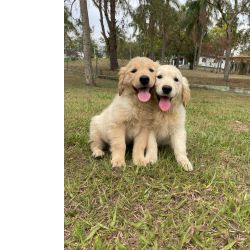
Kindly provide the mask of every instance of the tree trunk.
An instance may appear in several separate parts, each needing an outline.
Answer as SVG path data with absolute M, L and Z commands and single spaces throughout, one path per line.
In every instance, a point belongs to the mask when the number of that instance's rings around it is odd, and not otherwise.
M 111 0 L 110 3 L 110 37 L 109 42 L 110 50 L 109 48 L 110 56 L 110 69 L 113 70 L 118 69 L 119 65 L 118 66 L 117 53 L 117 42 L 116 25 L 116 20 L 115 16 L 116 12 L 115 8 L 116 8 L 115 4 L 116 2 L 115 0 Z
M 196 68 L 196 64 L 197 50 L 197 42 L 195 45 L 194 51 L 193 64 L 193 69 Z
M 110 64 L 110 68 L 111 70 L 115 70 L 118 69 L 119 65 L 118 66 L 117 53 L 117 49 L 116 38 L 112 37 L 112 34 L 110 37 L 110 46 L 109 50 Z
M 191 60 L 189 67 L 190 70 L 193 70 L 194 69 L 193 62 Z
M 198 67 L 199 61 L 199 59 L 201 54 L 201 50 L 203 39 L 203 35 L 204 37 L 203 32 L 203 27 L 202 29 L 201 36 L 199 42 L 198 51 L 196 60 L 196 64 Z
M 110 61 L 110 69 L 113 70 L 117 69 L 119 67 L 117 57 L 117 39 L 116 20 L 115 16 L 116 12 L 116 0 L 109 0 L 111 1 L 103 0 L 93 0 L 93 2 L 98 9 L 99 11 L 100 17 L 100 21 L 102 32 L 102 34 L 105 40 L 107 51 Z M 109 31 L 107 34 L 105 30 L 104 23 L 103 13 L 104 11 L 105 18 L 108 25 Z M 109 4 L 110 8 L 108 6 Z
M 247 73 L 247 63 L 242 61 L 241 63 L 240 61 L 240 67 L 239 74 L 242 75 L 246 75 Z
M 177 55 L 176 63 L 176 67 L 179 68 L 180 55 Z
M 87 4 L 87 0 L 80 0 L 80 5 L 82 21 L 83 31 L 83 44 L 84 62 L 84 67 L 86 83 L 87 84 L 95 85 L 95 81 L 94 81 L 92 65 L 91 56 L 91 46 L 90 31 L 88 13 Z
M 225 62 L 224 75 L 224 79 L 227 83 L 229 81 L 230 65 L 231 48 L 232 44 L 232 26 L 231 28 L 232 22 L 230 22 L 227 27 L 227 31 L 226 29 L 227 35 L 227 40 L 226 57 Z
M 165 54 L 167 42 L 167 35 L 165 31 L 164 30 L 162 40 L 162 44 L 161 59 L 162 63 L 166 62 L 165 61 Z
M 225 61 L 224 76 L 224 80 L 228 82 L 229 81 L 230 65 L 230 60 L 231 50 L 231 46 L 228 46 L 226 50 L 226 57 Z

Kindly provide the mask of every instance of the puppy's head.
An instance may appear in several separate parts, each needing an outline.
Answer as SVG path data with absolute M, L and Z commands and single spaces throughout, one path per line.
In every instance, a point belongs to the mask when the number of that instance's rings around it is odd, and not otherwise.
M 157 68 L 156 81 L 155 88 L 159 104 L 159 108 L 163 111 L 169 111 L 170 109 L 173 105 L 177 105 L 181 103 L 182 103 L 185 107 L 190 99 L 190 91 L 187 79 L 186 78 L 182 76 L 181 72 L 174 66 L 170 65 L 163 65 Z
M 156 70 L 159 64 L 146 57 L 136 57 L 131 59 L 128 64 L 120 69 L 119 74 L 119 78 L 118 89 L 119 95 L 122 95 L 123 91 L 127 89 L 127 93 L 136 94 L 140 102 L 146 102 L 150 100 L 151 94 L 151 90 L 154 86 L 155 82 Z

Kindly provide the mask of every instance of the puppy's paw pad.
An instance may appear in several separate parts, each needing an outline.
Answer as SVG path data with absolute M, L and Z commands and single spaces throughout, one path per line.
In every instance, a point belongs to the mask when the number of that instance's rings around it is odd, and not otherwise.
M 112 168 L 118 168 L 126 165 L 124 160 L 117 159 L 113 159 L 111 160 Z
M 104 156 L 104 152 L 102 150 L 98 149 L 96 149 L 92 154 L 93 157 L 96 158 L 100 158 Z

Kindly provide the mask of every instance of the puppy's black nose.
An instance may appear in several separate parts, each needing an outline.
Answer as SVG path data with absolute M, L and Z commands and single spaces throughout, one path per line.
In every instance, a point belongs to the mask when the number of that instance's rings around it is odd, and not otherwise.
M 142 75 L 139 80 L 141 81 L 139 82 L 143 85 L 147 85 L 149 82 L 149 77 L 145 75 Z
M 172 87 L 168 85 L 164 85 L 162 88 L 162 90 L 164 94 L 168 94 L 172 91 Z

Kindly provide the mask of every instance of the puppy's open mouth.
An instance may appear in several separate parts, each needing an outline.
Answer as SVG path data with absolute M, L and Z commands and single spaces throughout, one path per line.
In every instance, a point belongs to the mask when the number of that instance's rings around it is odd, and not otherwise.
M 142 87 L 144 88 L 138 88 L 138 89 L 133 86 L 134 89 L 137 94 L 137 96 L 139 100 L 139 101 L 144 102 L 148 102 L 150 100 L 151 96 L 151 92 L 152 88 Z
M 166 96 L 161 96 L 157 95 L 158 103 L 160 109 L 162 109 L 160 110 L 165 112 L 169 111 L 169 110 L 171 107 L 171 103 L 172 97 Z

